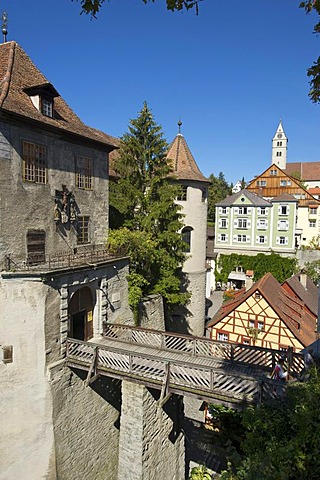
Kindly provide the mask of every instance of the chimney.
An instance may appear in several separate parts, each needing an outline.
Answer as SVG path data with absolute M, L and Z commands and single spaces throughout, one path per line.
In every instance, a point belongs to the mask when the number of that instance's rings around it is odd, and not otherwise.
M 306 270 L 304 269 L 302 269 L 300 273 L 300 274 L 299 278 L 300 282 L 304 288 L 305 289 L 307 289 L 307 277 Z
M 251 270 L 246 270 L 245 288 L 247 292 L 253 285 L 253 280 L 254 272 Z

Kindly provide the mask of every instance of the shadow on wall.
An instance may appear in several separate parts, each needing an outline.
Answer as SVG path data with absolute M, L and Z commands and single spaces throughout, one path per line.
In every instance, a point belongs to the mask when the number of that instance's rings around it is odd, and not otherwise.
M 93 390 L 101 397 L 112 406 L 120 413 L 121 409 L 121 382 L 120 380 L 105 376 L 99 376 L 95 381 L 90 384 L 87 388 L 91 388 Z M 87 372 L 76 368 L 71 369 L 73 375 L 75 375 L 83 381 L 85 381 L 87 377 Z

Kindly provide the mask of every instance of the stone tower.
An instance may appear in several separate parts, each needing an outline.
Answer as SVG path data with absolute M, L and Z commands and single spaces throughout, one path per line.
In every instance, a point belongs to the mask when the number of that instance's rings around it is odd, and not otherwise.
M 287 155 L 287 149 L 288 139 L 285 134 L 282 124 L 282 121 L 280 120 L 278 127 L 274 136 L 272 140 L 272 159 L 271 163 L 276 165 L 282 169 L 286 169 Z
M 183 272 L 185 276 L 187 290 L 191 293 L 190 303 L 183 309 L 172 316 L 172 323 L 170 329 L 184 333 L 200 336 L 204 335 L 206 288 L 206 241 L 207 219 L 207 193 L 209 182 L 200 171 L 183 135 L 180 131 L 182 123 L 178 121 L 179 131 L 169 148 L 168 157 L 171 161 L 175 176 L 182 188 L 182 192 L 176 201 L 181 206 L 184 217 L 184 226 L 181 232 L 187 245 L 187 258 L 183 267 Z

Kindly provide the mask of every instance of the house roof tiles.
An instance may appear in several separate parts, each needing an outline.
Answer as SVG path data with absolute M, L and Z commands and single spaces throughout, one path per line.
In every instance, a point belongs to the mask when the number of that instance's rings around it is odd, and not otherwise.
M 190 180 L 204 182 L 209 183 L 209 180 L 201 173 L 184 137 L 179 132 L 169 147 L 167 155 L 168 160 L 171 161 L 172 166 L 173 170 L 173 174 L 180 180 Z
M 112 137 L 99 130 L 86 126 L 67 104 L 50 83 L 35 65 L 21 47 L 15 42 L 11 41 L 6 43 L 0 44 L 0 111 L 7 113 L 16 115 L 25 119 L 29 122 L 36 122 L 41 124 L 42 128 L 51 129 L 57 129 L 61 132 L 78 136 L 85 140 L 93 141 L 109 151 L 115 148 L 114 142 Z M 53 118 L 44 115 L 34 106 L 30 97 L 27 91 L 33 87 L 39 88 L 40 85 L 50 91 L 55 96 L 54 101 L 54 113 Z
M 261 206 L 265 207 L 266 206 L 271 207 L 271 206 L 270 202 L 266 200 L 257 194 L 248 190 L 244 189 L 238 192 L 227 197 L 221 201 L 216 204 L 216 206 L 230 206 L 234 204 L 241 196 L 245 196 L 254 206 Z

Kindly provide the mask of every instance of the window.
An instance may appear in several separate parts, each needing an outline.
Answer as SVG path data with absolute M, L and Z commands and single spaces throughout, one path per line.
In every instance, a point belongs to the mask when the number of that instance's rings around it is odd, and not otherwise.
M 289 225 L 287 220 L 281 220 L 279 221 L 278 222 L 278 230 L 286 230 L 284 231 L 288 230 L 288 225 Z
M 289 180 L 280 180 L 280 186 L 289 186 L 291 185 L 291 181 Z
M 247 337 L 242 337 L 242 344 L 245 345 L 250 345 L 250 339 Z
M 246 235 L 237 235 L 237 242 L 241 243 L 245 243 L 250 241 L 250 237 Z
M 309 220 L 309 227 L 314 228 L 316 227 L 316 220 Z
M 227 241 L 226 240 L 226 234 L 221 234 L 221 236 L 220 240 L 223 242 Z
M 46 98 L 42 98 L 41 101 L 41 106 L 43 115 L 53 118 L 53 101 Z
M 181 192 L 182 193 L 178 194 L 177 199 L 179 201 L 186 201 L 187 199 L 187 191 L 188 187 L 186 185 L 182 185 L 180 186 L 181 188 Z
M 182 235 L 182 239 L 185 244 L 184 250 L 187 254 L 188 253 L 191 251 L 191 233 L 193 229 L 190 227 L 186 227 L 184 228 L 183 228 L 181 233 Z
M 247 215 L 248 213 L 248 207 L 239 207 L 238 212 L 239 215 Z
M 256 300 L 260 300 L 261 299 L 261 295 L 259 291 L 256 291 L 254 295 L 255 299 Z
M 258 243 L 261 244 L 265 244 L 266 242 L 266 237 L 264 236 L 258 236 Z
M 202 188 L 202 202 L 205 202 L 207 199 L 208 189 L 206 188 Z
M 264 321 L 262 320 L 257 320 L 256 316 L 252 314 L 253 318 L 249 319 L 248 323 L 248 327 L 251 328 L 256 328 L 262 331 L 264 328 Z M 258 293 L 260 292 L 255 292 L 255 296 Z
M 45 146 L 23 141 L 23 177 L 24 181 L 27 181 L 42 184 L 46 184 L 46 148 Z
M 289 211 L 288 206 L 284 205 L 280 205 L 279 208 L 279 214 L 282 215 L 288 215 Z
M 88 216 L 78 216 L 78 244 L 89 243 L 90 239 L 89 238 L 89 229 L 90 217 Z
M 27 261 L 28 265 L 35 265 L 45 263 L 45 231 L 29 231 L 27 234 Z
M 286 238 L 282 236 L 280 236 L 279 239 L 279 244 L 281 245 L 285 245 L 286 243 Z
M 317 214 L 317 208 L 311 207 L 309 209 L 309 213 L 310 215 L 314 215 Z
M 219 213 L 226 215 L 227 213 L 227 207 L 221 207 L 221 212 Z
M 227 225 L 227 220 L 226 218 L 222 218 L 221 221 L 221 228 L 227 228 L 228 224 Z
M 282 141 L 278 141 L 277 143 L 277 147 L 281 146 L 280 147 L 282 146 Z
M 80 156 L 76 156 L 76 186 L 81 189 L 92 190 L 93 179 L 92 164 L 92 159 L 88 157 Z
M 265 187 L 266 185 L 266 180 L 259 180 L 261 181 L 257 181 L 257 186 Z
M 265 230 L 267 227 L 267 220 L 263 219 L 259 219 L 261 220 L 258 220 L 257 224 L 257 228 L 260 229 Z
M 229 340 L 229 334 L 225 332 L 217 332 L 217 340 L 219 341 L 228 342 Z
M 247 219 L 238 219 L 238 228 L 241 229 L 246 229 L 248 228 L 248 224 Z
M 258 215 L 267 215 L 266 207 L 259 207 L 258 210 Z
M 280 151 L 276 152 L 276 156 L 279 157 L 277 156 L 282 156 L 282 152 L 281 151 L 279 152 Z
M 277 175 L 277 170 L 275 169 L 271 169 L 270 171 L 270 175 L 274 176 Z

